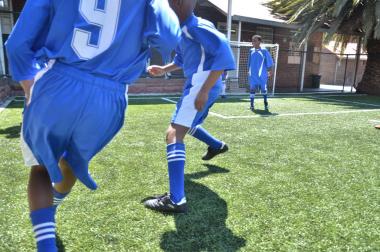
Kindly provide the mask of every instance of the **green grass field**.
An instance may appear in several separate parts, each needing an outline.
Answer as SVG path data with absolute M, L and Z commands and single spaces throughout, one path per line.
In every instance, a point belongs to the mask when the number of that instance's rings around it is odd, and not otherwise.
M 380 131 L 373 128 L 373 120 L 380 121 L 380 98 L 367 96 L 335 96 L 310 95 L 306 96 L 282 96 L 270 100 L 270 114 L 263 111 L 262 99 L 257 100 L 257 113 L 249 111 L 248 99 L 230 98 L 216 103 L 204 125 L 213 134 L 229 144 L 229 152 L 209 162 L 203 162 L 200 158 L 207 147 L 188 136 L 187 141 L 186 189 L 190 212 L 183 215 L 165 215 L 145 209 L 140 201 L 147 196 L 168 191 L 168 182 L 164 135 L 173 110 L 176 97 L 170 97 L 170 101 L 155 97 L 131 97 L 125 126 L 113 141 L 92 161 L 91 170 L 100 187 L 93 193 L 80 184 L 76 185 L 71 194 L 59 209 L 57 219 L 60 251 L 295 251 L 380 251 Z M 33 251 L 35 247 L 28 215 L 26 188 L 29 170 L 23 166 L 19 144 L 22 102 L 13 102 L 0 115 L 0 251 Z

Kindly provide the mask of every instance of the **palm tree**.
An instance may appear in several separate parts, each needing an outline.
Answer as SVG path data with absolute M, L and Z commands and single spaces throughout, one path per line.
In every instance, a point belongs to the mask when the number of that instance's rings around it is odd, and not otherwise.
M 358 92 L 370 94 L 380 95 L 380 0 L 270 0 L 267 5 L 272 8 L 274 13 L 285 19 L 289 19 L 289 22 L 302 25 L 295 39 L 299 42 L 304 42 L 314 32 L 321 28 L 325 28 L 328 34 L 325 38 L 326 42 L 333 39 L 341 42 L 344 47 L 352 36 L 361 36 L 364 40 L 364 44 L 368 53 L 368 57 L 365 71 L 362 80 L 357 87 Z

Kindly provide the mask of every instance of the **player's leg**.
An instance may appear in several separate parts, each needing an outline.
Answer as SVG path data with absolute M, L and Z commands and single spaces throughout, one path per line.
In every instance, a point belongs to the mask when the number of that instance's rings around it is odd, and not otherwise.
M 37 129 L 45 127 L 41 124 L 48 124 L 50 118 L 44 116 L 44 111 L 37 109 L 41 106 L 32 109 L 31 107 L 35 102 L 35 97 L 42 99 L 36 90 L 41 89 L 41 86 L 47 86 L 46 78 L 38 81 L 34 84 L 32 93 L 29 101 L 29 105 L 25 108 L 23 124 L 20 136 L 21 136 L 21 147 L 24 158 L 25 164 L 26 165 L 31 167 L 28 185 L 28 197 L 30 212 L 30 216 L 36 241 L 37 251 L 41 252 L 50 251 L 57 251 L 56 244 L 55 219 L 56 208 L 53 204 L 53 193 L 52 182 L 48 170 L 39 162 L 30 148 L 32 139 L 28 138 L 29 144 L 26 143 L 25 138 L 25 128 L 28 136 L 35 132 L 34 143 L 38 141 L 42 136 Z M 47 131 L 43 130 L 41 131 L 45 133 L 43 135 L 47 135 Z M 37 146 L 33 143 L 33 147 Z
M 267 110 L 269 109 L 268 98 L 267 84 L 266 83 L 262 85 L 261 88 L 263 96 L 264 103 L 264 107 L 266 111 Z
M 186 202 L 184 187 L 184 174 L 186 155 L 186 151 L 184 142 L 184 138 L 190 128 L 173 123 L 168 127 L 166 135 L 167 151 L 168 172 L 169 176 L 170 192 L 170 198 L 173 203 L 180 206 Z
M 53 192 L 50 177 L 45 167 L 38 165 L 31 168 L 28 186 L 28 195 L 30 211 L 30 216 L 32 223 L 37 246 L 37 252 L 53 252 L 57 251 L 56 243 L 55 220 L 56 207 L 52 206 L 53 198 Z
M 225 79 L 222 83 L 222 85 L 221 98 L 224 98 L 222 99 L 226 98 L 226 81 Z
M 255 85 L 251 85 L 250 88 L 250 108 L 253 112 L 254 108 L 255 92 L 256 88 Z
M 217 155 L 225 152 L 228 151 L 228 146 L 222 141 L 218 139 L 213 136 L 205 129 L 204 129 L 200 124 L 194 127 L 193 127 L 189 130 L 188 134 L 203 142 L 208 145 L 208 149 L 206 153 L 203 155 L 202 160 L 210 160 L 216 156 Z
M 61 182 L 53 184 L 53 194 L 54 196 L 53 201 L 53 205 L 57 206 L 60 205 L 65 198 L 70 192 L 73 187 L 74 186 L 77 179 L 72 171 L 72 169 L 68 163 L 65 159 L 61 158 L 59 164 L 60 169 L 63 176 L 63 180 Z
M 180 213 L 186 212 L 187 206 L 184 189 L 184 174 L 186 155 L 185 145 L 183 140 L 189 129 L 201 123 L 207 114 L 209 108 L 215 101 L 219 95 L 221 87 L 221 82 L 218 82 L 210 92 L 209 95 L 209 100 L 202 112 L 197 111 L 194 104 L 197 96 L 205 80 L 208 78 L 210 71 L 193 74 L 193 77 L 188 79 L 185 85 L 184 92 L 179 102 L 177 103 L 176 110 L 173 115 L 172 122 L 167 131 L 166 137 L 167 141 L 167 157 L 169 174 L 170 188 L 170 194 L 152 198 L 144 202 L 144 205 L 148 208 L 158 211 Z
M 150 198 L 144 202 L 145 207 L 161 212 L 182 213 L 187 212 L 187 207 L 184 184 L 184 174 L 186 155 L 185 145 L 183 140 L 189 129 L 190 128 L 173 123 L 168 128 L 166 134 L 167 152 L 167 156 L 169 180 L 169 194 L 166 193 L 162 195 Z

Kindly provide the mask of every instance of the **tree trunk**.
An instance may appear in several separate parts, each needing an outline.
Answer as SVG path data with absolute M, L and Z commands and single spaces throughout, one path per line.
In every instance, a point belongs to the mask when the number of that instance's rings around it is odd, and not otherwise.
M 369 39 L 367 45 L 368 57 L 364 74 L 362 80 L 357 87 L 357 93 L 364 93 L 372 95 L 380 95 L 380 40 Z

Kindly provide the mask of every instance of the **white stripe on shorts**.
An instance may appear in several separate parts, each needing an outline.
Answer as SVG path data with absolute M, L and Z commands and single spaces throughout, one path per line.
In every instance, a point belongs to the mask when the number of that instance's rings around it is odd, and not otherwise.
M 173 123 L 184 126 L 190 128 L 191 128 L 193 122 L 198 112 L 196 108 L 195 107 L 195 101 L 198 94 L 201 88 L 208 77 L 210 73 L 210 71 L 201 71 L 203 72 L 195 73 L 192 77 L 192 86 L 190 90 L 189 94 L 184 97 L 180 108 L 177 113 L 176 117 Z

